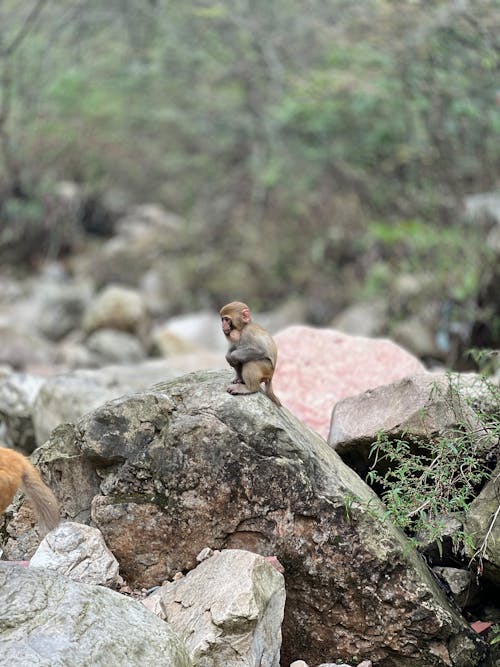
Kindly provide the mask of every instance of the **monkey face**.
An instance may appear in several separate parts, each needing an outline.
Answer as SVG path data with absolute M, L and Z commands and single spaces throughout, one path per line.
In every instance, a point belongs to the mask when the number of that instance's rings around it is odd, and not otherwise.
M 231 318 L 227 316 L 223 316 L 221 319 L 222 325 L 222 329 L 223 333 L 228 337 L 233 329 L 233 326 Z
M 251 321 L 250 311 L 247 305 L 241 302 L 231 302 L 222 308 L 220 311 L 223 332 L 227 337 L 235 330 L 239 332 Z

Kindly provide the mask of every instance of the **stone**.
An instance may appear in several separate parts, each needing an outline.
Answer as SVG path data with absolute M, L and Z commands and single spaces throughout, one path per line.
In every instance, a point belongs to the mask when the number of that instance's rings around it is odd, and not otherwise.
M 119 574 L 119 565 L 116 559 L 107 547 L 100 531 L 96 528 L 73 522 L 65 522 L 46 535 L 31 559 L 30 566 L 58 572 L 75 581 L 111 587 L 116 587 L 122 583 L 122 579 Z
M 91 665 L 95 667 L 140 667 L 165 664 L 171 667 L 193 667 L 185 648 L 168 624 L 153 615 L 138 602 L 103 587 L 75 582 L 57 573 L 0 562 L 0 665 L 51 667 L 55 665 Z
M 133 289 L 117 285 L 109 285 L 100 292 L 89 305 L 85 313 L 83 323 L 84 329 L 88 333 L 104 328 L 109 328 L 139 334 L 144 332 L 147 322 L 147 313 L 144 301 L 140 293 Z
M 408 375 L 425 372 L 425 368 L 418 359 L 391 341 L 383 339 L 374 339 L 352 336 L 330 329 L 318 329 L 302 326 L 294 326 L 286 329 L 274 336 L 278 349 L 278 360 L 273 382 L 275 392 L 286 407 L 296 416 L 326 439 L 328 435 L 332 408 L 339 401 L 367 390 L 399 380 Z
M 465 520 L 465 532 L 474 535 L 475 547 L 474 553 L 469 547 L 468 552 L 469 557 L 481 557 L 484 570 L 483 574 L 485 581 L 489 582 L 498 588 L 500 584 L 500 507 L 499 503 L 500 493 L 500 464 L 498 464 L 492 473 L 490 479 L 479 494 L 470 505 Z
M 387 322 L 387 307 L 385 303 L 377 301 L 357 303 L 351 305 L 336 316 L 332 322 L 332 328 L 347 334 L 358 336 L 371 337 L 377 336 L 382 333 Z
M 102 328 L 90 334 L 86 341 L 86 346 L 90 351 L 94 355 L 98 358 L 100 365 L 113 364 L 126 364 L 135 363 L 144 360 L 146 356 L 146 352 L 140 340 L 135 336 L 127 332 L 113 329 Z
M 160 618 L 164 618 L 185 643 L 194 664 L 201 664 L 207 667 L 251 667 L 258 665 L 265 667 L 279 667 L 281 636 L 281 626 L 285 602 L 285 589 L 283 576 L 270 566 L 262 556 L 242 550 L 224 550 L 205 560 L 183 578 L 159 589 L 153 595 L 159 599 Z
M 451 607 L 421 558 L 412 550 L 402 533 L 367 507 L 382 508 L 375 495 L 322 438 L 261 394 L 236 398 L 225 391 L 232 371 L 197 372 L 114 400 L 85 415 L 76 425 L 61 425 L 38 452 L 36 461 L 60 500 L 64 512 L 72 516 L 91 514 L 93 524 L 99 528 L 130 586 L 149 588 L 195 567 L 197 554 L 206 546 L 215 550 L 240 549 L 278 558 L 285 571 L 287 599 L 283 624 L 282 662 L 287 665 L 298 656 L 316 665 L 334 655 L 350 661 L 355 656 L 370 658 L 380 667 L 404 666 L 410 660 L 431 667 L 466 667 L 479 663 L 486 651 L 484 643 Z M 12 534 L 5 547 L 6 558 L 11 558 L 12 546 L 21 538 L 8 523 Z M 89 480 L 82 488 L 75 486 L 77 472 Z
M 32 413 L 35 400 L 44 382 L 44 378 L 39 377 L 24 373 L 11 373 L 0 379 L 0 418 L 6 427 L 3 436 L 5 443 L 9 446 L 18 448 L 25 454 L 31 453 L 36 445 Z
M 92 297 L 91 287 L 85 284 L 55 283 L 44 284 L 44 289 L 38 296 L 35 321 L 37 329 L 49 340 L 58 341 L 71 332 L 81 327 L 83 315 Z
M 187 355 L 177 355 L 165 360 L 148 360 L 135 364 L 115 365 L 105 366 L 99 369 L 81 369 L 59 374 L 45 379 L 33 405 L 33 423 L 37 445 L 43 444 L 48 438 L 53 429 L 63 423 L 77 421 L 81 416 L 106 402 L 124 394 L 141 390 L 163 380 L 174 378 L 196 369 L 211 369 L 223 366 L 224 361 L 219 355 L 205 352 Z
M 8 364 L 18 371 L 28 371 L 35 366 L 50 365 L 54 363 L 56 358 L 56 349 L 54 345 L 36 332 L 32 327 L 15 324 L 8 324 L 2 325 L 0 322 L 0 364 Z
M 445 374 L 424 373 L 407 377 L 395 383 L 375 388 L 337 403 L 333 411 L 328 441 L 348 465 L 358 472 L 364 478 L 370 467 L 369 456 L 371 446 L 377 439 L 378 434 L 382 432 L 394 437 L 412 436 L 429 442 L 436 433 L 450 432 L 459 427 L 468 428 L 470 432 L 480 433 L 478 417 L 468 404 L 466 399 L 457 388 L 456 384 Z
M 479 598 L 479 588 L 471 571 L 457 568 L 436 566 L 432 568 L 435 573 L 447 586 L 455 602 L 460 609 L 471 606 L 477 602 Z
M 433 359 L 445 361 L 446 359 L 447 346 L 443 349 L 439 344 L 439 338 L 436 333 L 435 328 L 435 323 L 425 321 L 419 313 L 394 324 L 391 328 L 391 337 L 394 341 L 420 358 L 429 359 Z
M 185 341 L 185 343 L 196 347 L 213 351 L 219 351 L 221 354 L 221 368 L 226 364 L 224 356 L 227 348 L 227 342 L 222 332 L 218 313 L 211 311 L 202 311 L 200 312 L 188 313 L 171 318 L 165 321 L 162 327 L 163 333 L 168 332 L 172 335 Z

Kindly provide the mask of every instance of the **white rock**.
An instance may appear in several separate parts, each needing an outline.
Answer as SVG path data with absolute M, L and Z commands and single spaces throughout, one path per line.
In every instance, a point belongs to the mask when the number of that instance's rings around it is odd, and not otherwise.
M 242 550 L 224 550 L 205 560 L 182 579 L 160 588 L 148 599 L 147 606 L 154 611 L 161 610 L 160 617 L 167 621 L 178 635 L 184 640 L 193 662 L 208 667 L 255 667 L 278 667 L 281 642 L 281 625 L 283 617 L 285 600 L 284 578 L 262 556 Z
M 114 587 L 122 582 L 119 572 L 119 566 L 117 560 L 108 548 L 100 531 L 96 528 L 72 522 L 67 522 L 61 524 L 44 538 L 30 561 L 30 567 L 42 568 L 56 571 L 76 581 Z

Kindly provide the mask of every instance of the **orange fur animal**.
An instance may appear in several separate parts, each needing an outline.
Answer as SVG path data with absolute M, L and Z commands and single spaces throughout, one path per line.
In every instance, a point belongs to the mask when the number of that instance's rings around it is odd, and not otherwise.
M 51 530 L 59 524 L 60 520 L 58 503 L 53 493 L 42 480 L 38 472 L 27 458 L 21 454 L 8 448 L 0 447 L 0 512 L 3 512 L 10 503 L 19 487 L 23 489 L 33 506 L 40 522 L 47 530 Z

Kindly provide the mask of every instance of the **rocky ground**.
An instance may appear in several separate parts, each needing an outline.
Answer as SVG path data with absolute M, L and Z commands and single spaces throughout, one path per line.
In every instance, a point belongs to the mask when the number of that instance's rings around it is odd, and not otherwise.
M 30 454 L 60 502 L 63 523 L 43 539 L 29 505 L 20 494 L 3 516 L 0 535 L 4 563 L 0 563 L 0 664 L 66 664 L 118 665 L 148 664 L 295 667 L 341 664 L 388 667 L 495 665 L 489 643 L 500 618 L 495 596 L 500 584 L 498 501 L 498 432 L 485 434 L 484 411 L 498 415 L 498 406 L 475 374 L 449 374 L 422 362 L 411 345 L 406 348 L 389 339 L 375 338 L 381 312 L 373 304 L 331 327 L 319 329 L 306 325 L 304 304 L 295 297 L 275 312 L 254 314 L 274 335 L 280 352 L 274 387 L 284 406 L 279 410 L 265 396 L 233 397 L 224 390 L 231 377 L 224 358 L 226 345 L 215 308 L 175 316 L 177 285 L 165 266 L 154 262 L 159 233 L 175 240 L 179 222 L 158 210 L 124 220 L 114 238 L 74 256 L 69 264 L 45 264 L 35 276 L 0 274 L 0 434 L 4 444 Z M 407 435 L 429 441 L 458 429 L 467 433 L 477 455 L 489 463 L 491 478 L 480 486 L 466 516 L 447 516 L 451 541 L 438 549 L 431 536 L 418 552 L 385 515 L 375 491 L 365 483 L 371 447 L 381 430 L 398 439 Z M 465 548 L 458 558 L 450 544 L 465 526 L 481 546 L 480 562 Z

